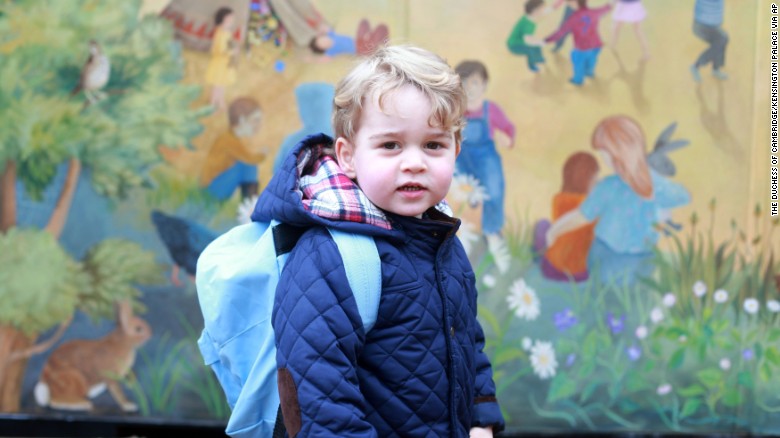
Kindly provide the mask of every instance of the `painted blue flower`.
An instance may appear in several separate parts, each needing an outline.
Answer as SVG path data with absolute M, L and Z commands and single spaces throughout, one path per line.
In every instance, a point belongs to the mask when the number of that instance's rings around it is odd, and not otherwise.
M 613 334 L 617 334 L 621 333 L 624 329 L 624 325 L 626 317 L 626 315 L 622 315 L 620 318 L 616 318 L 611 312 L 608 312 L 607 317 L 607 323 L 609 327 Z
M 753 360 L 754 356 L 754 353 L 752 349 L 748 348 L 744 350 L 742 354 L 744 360 L 749 361 Z
M 566 361 L 566 365 L 567 367 L 571 367 L 574 363 L 576 361 L 577 355 L 574 353 L 572 353 L 568 355 Z
M 560 312 L 554 314 L 554 322 L 559 331 L 564 331 L 574 326 L 578 321 L 571 309 L 568 308 Z
M 634 345 L 633 345 L 625 350 L 628 356 L 631 361 L 636 361 L 641 357 L 642 353 L 642 352 L 641 348 Z

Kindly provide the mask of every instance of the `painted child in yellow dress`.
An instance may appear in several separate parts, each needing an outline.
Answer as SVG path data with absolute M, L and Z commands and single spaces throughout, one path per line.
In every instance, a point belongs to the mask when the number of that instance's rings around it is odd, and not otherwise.
M 235 22 L 235 18 L 232 8 L 222 7 L 217 10 L 214 18 L 216 27 L 212 41 L 210 54 L 211 58 L 206 71 L 205 81 L 211 88 L 210 104 L 218 111 L 225 110 L 225 87 L 234 83 L 236 79 L 236 58 L 238 54 L 238 44 L 231 38 Z

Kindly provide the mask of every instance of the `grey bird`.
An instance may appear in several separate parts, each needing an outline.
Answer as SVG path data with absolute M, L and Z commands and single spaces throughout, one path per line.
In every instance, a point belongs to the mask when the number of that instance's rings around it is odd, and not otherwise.
M 71 95 L 75 95 L 83 91 L 87 99 L 85 106 L 95 102 L 106 95 L 100 90 L 106 85 L 110 77 L 110 62 L 107 56 L 103 52 L 99 44 L 92 39 L 89 43 L 89 57 L 81 71 L 79 82 L 76 87 L 72 90 Z

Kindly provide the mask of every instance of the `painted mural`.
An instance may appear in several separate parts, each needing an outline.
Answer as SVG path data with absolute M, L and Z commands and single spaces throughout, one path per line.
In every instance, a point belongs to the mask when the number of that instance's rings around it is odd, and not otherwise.
M 552 0 L 540 1 L 236 0 L 56 1 L 0 1 L 0 355 L 0 412 L 52 415 L 115 416 L 224 421 L 230 412 L 217 382 L 195 345 L 202 325 L 193 278 L 198 253 L 219 234 L 247 220 L 255 198 L 269 180 L 284 153 L 309 132 L 331 133 L 330 111 L 334 85 L 355 60 L 385 42 L 418 44 L 443 55 L 460 74 L 468 97 L 466 137 L 448 202 L 464 221 L 459 234 L 474 265 L 480 293 L 480 320 L 486 333 L 500 400 L 510 432 L 557 431 L 715 432 L 780 434 L 780 222 L 770 213 L 768 169 L 769 97 L 770 6 L 751 0 Z

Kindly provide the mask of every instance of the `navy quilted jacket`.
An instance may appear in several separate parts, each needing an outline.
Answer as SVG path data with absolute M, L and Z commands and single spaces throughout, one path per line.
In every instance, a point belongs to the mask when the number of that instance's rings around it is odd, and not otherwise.
M 302 237 L 290 255 L 280 280 L 273 315 L 273 324 L 276 335 L 280 393 L 288 434 L 300 437 L 468 437 L 470 427 L 492 425 L 495 431 L 503 429 L 504 424 L 496 398 L 490 363 L 483 352 L 484 336 L 476 317 L 477 296 L 473 271 L 462 247 L 455 235 L 460 222 L 432 208 L 422 219 L 386 214 L 393 228 L 389 230 L 365 223 L 334 221 L 315 216 L 302 207 L 294 156 L 303 148 L 332 141 L 328 136 L 310 136 L 297 146 L 261 196 L 253 216 L 257 220 L 275 219 L 297 225 L 312 226 Z M 375 327 L 366 335 L 335 243 L 325 229 L 315 225 L 325 225 L 351 232 L 373 235 L 382 263 L 382 293 Z

